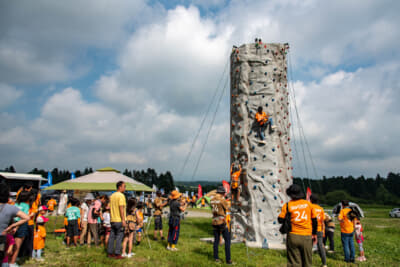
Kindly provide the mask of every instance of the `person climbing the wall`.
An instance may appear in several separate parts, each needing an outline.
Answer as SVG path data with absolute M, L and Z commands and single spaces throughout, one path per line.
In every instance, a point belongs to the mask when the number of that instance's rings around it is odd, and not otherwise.
M 265 139 L 264 131 L 269 127 L 269 134 L 271 134 L 274 132 L 272 128 L 273 128 L 272 123 L 272 118 L 270 118 L 269 114 L 266 114 L 261 106 L 259 106 L 256 114 L 255 117 L 256 120 L 258 125 L 258 134 L 260 138 L 261 142 L 261 143 L 265 143 L 264 139 Z
M 242 169 L 240 163 L 238 167 L 239 168 L 235 167 L 234 163 L 232 163 L 230 171 L 231 175 L 231 188 L 232 200 L 237 200 L 235 201 L 239 202 L 240 194 L 239 185 L 240 181 L 240 177 Z
M 225 242 L 225 255 L 227 264 L 232 264 L 231 258 L 230 243 L 230 234 L 227 225 L 226 217 L 229 208 L 228 203 L 224 198 L 225 192 L 225 188 L 222 186 L 218 186 L 216 194 L 212 198 L 210 202 L 211 204 L 213 217 L 212 222 L 214 237 L 213 252 L 214 256 L 214 260 L 219 263 L 220 261 L 218 254 L 218 248 L 220 240 L 221 234 Z

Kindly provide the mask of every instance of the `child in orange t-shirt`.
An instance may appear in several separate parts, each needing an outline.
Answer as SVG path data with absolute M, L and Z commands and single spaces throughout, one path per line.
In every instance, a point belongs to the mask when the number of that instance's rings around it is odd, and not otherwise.
M 43 216 L 38 216 L 37 220 L 36 221 L 36 229 L 34 233 L 34 240 L 33 247 L 32 258 L 42 261 L 41 255 L 43 250 L 45 246 L 46 230 L 44 225 L 48 220 L 49 219 Z

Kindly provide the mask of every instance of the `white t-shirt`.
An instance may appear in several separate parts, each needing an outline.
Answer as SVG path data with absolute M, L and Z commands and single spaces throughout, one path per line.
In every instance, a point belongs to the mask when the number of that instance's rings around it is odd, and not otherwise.
M 88 219 L 88 213 L 89 209 L 88 205 L 84 202 L 83 202 L 80 207 L 83 212 L 83 216 L 82 221 L 87 221 Z
M 111 227 L 111 221 L 110 214 L 109 212 L 105 212 L 103 213 L 103 217 L 104 221 L 103 222 L 104 226 L 109 227 Z

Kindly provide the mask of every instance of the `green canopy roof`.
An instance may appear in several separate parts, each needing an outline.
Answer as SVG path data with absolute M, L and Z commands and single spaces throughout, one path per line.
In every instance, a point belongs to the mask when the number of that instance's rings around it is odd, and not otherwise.
M 109 167 L 107 168 L 100 169 L 95 172 L 75 179 L 67 180 L 46 188 L 43 190 L 74 190 L 97 191 L 115 191 L 117 182 L 121 181 L 125 182 L 127 191 L 141 191 L 150 192 L 155 191 L 146 185 L 131 178 L 122 174 L 118 171 Z

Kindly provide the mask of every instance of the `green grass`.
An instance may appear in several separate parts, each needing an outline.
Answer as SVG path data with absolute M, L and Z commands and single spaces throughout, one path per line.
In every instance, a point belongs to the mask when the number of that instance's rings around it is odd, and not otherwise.
M 52 235 L 48 234 L 44 256 L 45 260 L 40 266 L 111 266 L 116 264 L 127 266 L 155 266 L 159 267 L 166 266 L 221 266 L 213 262 L 212 244 L 201 242 L 200 238 L 212 236 L 212 229 L 210 225 L 210 219 L 204 218 L 186 218 L 181 225 L 181 232 L 178 244 L 178 252 L 167 251 L 165 242 L 150 240 L 151 250 L 145 238 L 138 247 L 134 247 L 135 257 L 118 261 L 107 258 L 103 247 L 93 248 L 82 247 L 66 249 L 61 240 L 56 238 Z M 400 219 L 388 218 L 388 211 L 392 208 L 374 208 L 365 210 L 368 217 L 363 220 L 365 241 L 364 245 L 367 262 L 357 264 L 357 266 L 400 266 Z M 244 244 L 233 244 L 231 249 L 232 259 L 239 266 L 286 266 L 286 251 L 247 248 Z M 339 226 L 337 225 L 335 236 L 335 245 L 336 253 L 328 256 L 328 266 L 348 266 L 343 261 L 343 252 L 340 240 Z M 49 234 L 54 228 L 55 218 L 53 216 L 46 226 Z M 320 266 L 321 262 L 317 253 L 313 255 L 313 266 Z M 30 260 L 25 262 L 24 266 L 38 266 L 37 262 Z M 224 248 L 220 245 L 220 258 L 224 260 Z M 165 235 L 168 228 L 164 218 L 164 227 Z M 62 224 L 61 216 L 57 222 L 59 228 Z M 356 244 L 356 256 L 358 256 L 358 248 Z M 153 237 L 152 229 L 148 236 Z

